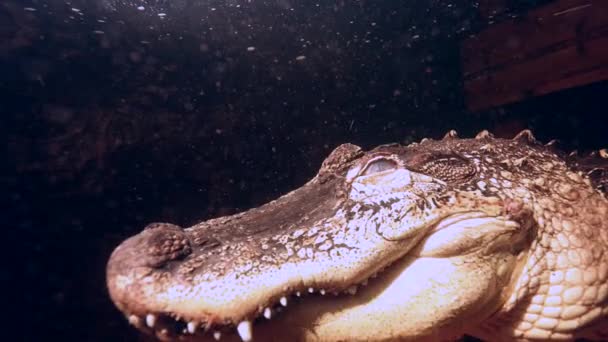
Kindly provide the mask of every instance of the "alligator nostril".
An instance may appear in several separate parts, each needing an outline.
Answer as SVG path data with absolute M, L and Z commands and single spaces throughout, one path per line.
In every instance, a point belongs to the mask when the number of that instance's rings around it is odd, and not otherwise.
M 147 226 L 139 236 L 141 245 L 145 246 L 143 252 L 141 261 L 145 266 L 157 268 L 161 267 L 170 261 L 183 258 L 191 253 L 191 249 L 190 242 L 186 235 L 183 231 L 181 227 L 172 224 L 164 223 L 154 223 Z

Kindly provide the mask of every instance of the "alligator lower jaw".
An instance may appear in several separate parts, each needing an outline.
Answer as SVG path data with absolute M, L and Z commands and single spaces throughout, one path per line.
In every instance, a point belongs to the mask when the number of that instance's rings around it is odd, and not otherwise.
M 375 318 L 370 320 L 371 313 L 391 310 L 378 309 L 383 305 L 397 307 L 396 313 L 404 313 L 404 306 L 394 305 L 395 302 L 407 302 L 412 297 L 418 296 L 413 289 L 401 290 L 405 287 L 411 287 L 411 279 L 419 280 L 420 264 L 415 247 L 411 252 L 366 280 L 339 292 L 329 292 L 322 289 L 307 288 L 292 292 L 290 296 L 280 297 L 274 307 L 260 307 L 256 319 L 237 322 L 226 321 L 219 318 L 206 318 L 204 323 L 194 320 L 186 320 L 173 314 L 158 313 L 138 314 L 126 314 L 129 322 L 141 330 L 154 335 L 163 340 L 221 340 L 231 339 L 249 341 L 255 337 L 256 340 L 273 340 L 280 336 L 293 340 L 299 340 L 316 335 L 320 317 L 323 317 L 323 324 L 332 324 L 332 315 L 337 317 L 357 306 L 371 310 L 366 314 L 356 313 L 355 321 L 379 321 Z M 435 226 L 450 225 L 462 218 L 480 217 L 480 213 L 465 213 L 447 217 Z M 418 267 L 418 271 L 413 271 L 411 265 Z M 449 263 L 442 266 L 449 268 Z M 388 297 L 392 304 L 386 302 Z M 385 317 L 386 322 L 392 320 Z M 346 329 L 342 326 L 336 329 Z M 335 321 L 345 319 L 341 317 Z

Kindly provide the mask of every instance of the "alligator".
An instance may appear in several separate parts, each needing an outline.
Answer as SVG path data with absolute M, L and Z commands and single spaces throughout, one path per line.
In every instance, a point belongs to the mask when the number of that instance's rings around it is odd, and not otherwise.
M 605 149 L 585 157 L 559 152 L 553 141 L 545 145 L 537 141 L 528 129 L 511 139 L 496 138 L 486 130 L 467 140 L 450 131 L 440 140 L 425 139 L 407 146 L 396 144 L 383 145 L 367 151 L 353 144 L 340 145 L 325 159 L 317 175 L 303 186 L 267 204 L 237 214 L 208 220 L 185 229 L 169 223 L 154 223 L 116 247 L 107 264 L 107 284 L 111 298 L 133 326 L 161 340 L 308 341 L 423 341 L 456 340 L 466 335 L 489 341 L 538 340 L 608 340 L 608 153 Z

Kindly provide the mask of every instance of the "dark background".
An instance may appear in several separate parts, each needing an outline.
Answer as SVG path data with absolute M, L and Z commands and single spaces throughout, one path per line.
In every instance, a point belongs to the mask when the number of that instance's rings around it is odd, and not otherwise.
M 592 150 L 608 146 L 607 82 L 570 90 L 479 113 L 469 113 L 465 108 L 460 69 L 459 42 L 490 24 L 478 17 L 474 1 L 317 1 L 276 0 L 168 1 L 58 1 L 8 0 L 0 3 L 0 129 L 2 160 L 0 164 L 5 258 L 1 281 L 17 288 L 7 296 L 16 327 L 7 326 L 23 340 L 53 339 L 83 341 L 133 340 L 138 336 L 109 300 L 105 286 L 105 263 L 114 247 L 152 221 L 166 221 L 188 226 L 203 219 L 231 213 L 262 204 L 304 183 L 315 174 L 324 157 L 339 143 L 352 142 L 367 148 L 387 142 L 410 142 L 426 137 L 439 138 L 449 129 L 457 129 L 461 136 L 471 136 L 484 127 L 503 137 L 511 137 L 521 129 L 530 128 L 540 140 L 561 139 L 566 149 Z M 500 21 L 546 1 L 512 1 L 509 11 L 490 21 Z

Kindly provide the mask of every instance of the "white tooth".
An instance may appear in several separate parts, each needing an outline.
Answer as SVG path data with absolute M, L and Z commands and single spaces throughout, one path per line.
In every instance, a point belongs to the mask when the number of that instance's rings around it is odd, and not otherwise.
M 309 287 L 308 290 L 309 293 L 314 293 L 314 289 L 311 287 Z
M 140 317 L 139 317 L 135 315 L 130 315 L 128 318 L 129 323 L 134 326 L 136 327 L 140 327 L 141 325 L 141 321 Z
M 286 307 L 287 305 L 287 298 L 284 296 L 280 298 L 280 301 L 279 301 L 282 306 Z
M 326 293 L 327 292 L 323 289 L 321 289 L 320 292 L 321 295 L 325 295 Z
M 213 334 L 213 338 L 218 341 L 220 340 L 221 336 L 221 332 L 219 331 L 215 331 Z
M 196 330 L 197 326 L 198 325 L 194 322 L 188 322 L 187 326 L 187 330 L 190 334 L 194 334 Z
M 299 291 L 298 291 L 295 293 L 297 297 L 300 297 L 301 296 L 301 292 Z
M 363 281 L 362 284 L 363 286 L 367 286 L 368 284 L 368 280 L 367 279 Z
M 147 327 L 153 328 L 156 322 L 156 316 L 152 314 L 147 314 L 146 317 L 146 324 L 149 326 Z
M 250 321 L 243 321 L 239 323 L 237 327 L 237 331 L 243 342 L 248 342 L 252 340 L 252 326 Z
M 272 315 L 272 312 L 270 308 L 266 307 L 263 312 L 264 317 L 267 319 L 271 319 Z
M 354 285 L 351 286 L 345 291 L 352 295 L 355 295 L 357 292 L 357 287 Z

